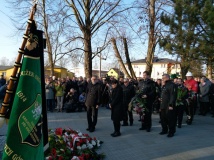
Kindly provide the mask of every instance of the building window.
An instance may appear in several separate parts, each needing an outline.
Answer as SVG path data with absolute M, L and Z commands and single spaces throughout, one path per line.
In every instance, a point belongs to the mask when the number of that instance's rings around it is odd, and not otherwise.
M 166 64 L 161 64 L 161 68 L 165 68 L 166 66 Z

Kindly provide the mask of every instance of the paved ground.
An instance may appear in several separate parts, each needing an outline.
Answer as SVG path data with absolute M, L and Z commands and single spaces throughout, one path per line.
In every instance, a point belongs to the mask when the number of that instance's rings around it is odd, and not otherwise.
M 214 119 L 209 114 L 205 117 L 196 115 L 194 122 L 190 127 L 184 124 L 182 128 L 177 130 L 176 134 L 173 138 L 169 138 L 164 135 L 157 134 L 161 131 L 161 127 L 159 123 L 158 115 L 153 115 L 153 126 L 150 134 L 145 131 L 139 131 L 140 124 L 138 121 L 138 115 L 135 114 L 134 117 L 135 121 L 133 126 L 122 127 L 121 130 L 122 136 L 120 137 L 114 138 L 109 135 L 112 133 L 113 129 L 112 121 L 110 119 L 110 110 L 103 108 L 99 108 L 99 117 L 98 122 L 95 133 L 89 133 L 90 136 L 95 137 L 105 142 L 99 150 L 99 152 L 104 152 L 106 155 L 106 160 L 151 160 L 149 159 L 158 160 L 214 160 Z M 85 130 L 87 126 L 86 117 L 86 112 L 77 112 L 75 113 L 48 113 L 48 120 L 49 128 L 66 127 L 70 127 L 77 130 L 82 131 L 84 134 L 89 132 Z M 5 137 L 4 136 L 0 136 L 0 151 L 2 150 Z M 0 135 L 4 135 L 6 134 L 6 126 L 0 129 Z

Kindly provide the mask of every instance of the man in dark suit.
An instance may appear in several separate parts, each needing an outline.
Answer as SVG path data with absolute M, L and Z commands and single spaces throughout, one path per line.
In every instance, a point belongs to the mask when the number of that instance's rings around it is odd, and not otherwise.
M 133 85 L 129 83 L 129 79 L 127 78 L 124 79 L 124 83 L 121 87 L 123 88 L 123 125 L 121 126 L 128 126 L 128 119 L 129 117 L 130 126 L 134 125 L 133 124 L 133 115 L 132 111 L 128 111 L 128 106 L 131 101 L 131 100 L 135 95 L 135 89 Z
M 86 100 L 85 104 L 87 108 L 87 116 L 88 126 L 87 130 L 91 132 L 93 132 L 95 131 L 95 127 L 97 123 L 98 109 L 98 107 L 101 103 L 101 99 L 102 91 L 101 86 L 98 82 L 97 76 L 92 76 L 91 81 L 88 85 L 86 91 Z
M 168 74 L 164 74 L 162 77 L 162 81 L 163 81 L 165 85 L 162 88 L 160 102 L 161 102 L 160 106 L 161 114 L 161 119 L 162 131 L 158 134 L 163 135 L 168 133 L 167 137 L 173 137 L 175 132 L 176 132 L 176 115 L 175 104 L 177 96 L 177 88 L 175 84 L 170 80 L 170 76 Z

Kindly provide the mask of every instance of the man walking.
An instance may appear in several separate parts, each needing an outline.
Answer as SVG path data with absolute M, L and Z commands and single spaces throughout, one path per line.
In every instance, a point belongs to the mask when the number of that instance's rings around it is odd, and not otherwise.
M 95 131 L 95 127 L 97 123 L 98 109 L 99 104 L 100 106 L 102 92 L 100 84 L 98 82 L 97 76 L 92 76 L 91 81 L 92 82 L 88 84 L 86 91 L 86 100 L 85 104 L 87 108 L 87 115 L 88 127 L 89 128 L 85 129 L 91 132 L 93 132 Z

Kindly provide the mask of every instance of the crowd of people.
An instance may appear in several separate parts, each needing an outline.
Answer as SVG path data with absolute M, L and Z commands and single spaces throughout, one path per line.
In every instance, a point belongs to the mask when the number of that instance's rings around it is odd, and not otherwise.
M 160 121 L 162 128 L 160 135 L 167 134 L 168 137 L 173 137 L 176 130 L 176 126 L 181 129 L 183 120 L 184 113 L 186 113 L 186 124 L 191 125 L 198 107 L 199 109 L 199 115 L 205 116 L 208 112 L 212 113 L 214 118 L 214 81 L 210 80 L 205 77 L 198 78 L 194 78 L 191 72 L 187 72 L 185 80 L 176 77 L 171 79 L 169 74 L 164 74 L 161 79 L 154 80 L 150 78 L 149 72 L 143 72 L 143 77 L 136 80 L 125 78 L 116 79 L 113 77 L 107 77 L 103 79 L 99 79 L 96 75 L 88 79 L 80 77 L 78 79 L 74 77 L 71 80 L 69 77 L 61 79 L 57 79 L 54 77 L 46 79 L 46 94 L 48 110 L 53 111 L 56 103 L 58 113 L 64 109 L 68 112 L 87 110 L 88 131 L 94 132 L 97 121 L 99 107 L 105 107 L 111 109 L 112 114 L 111 116 L 114 126 L 114 132 L 110 135 L 116 137 L 121 135 L 120 130 L 121 122 L 122 120 L 122 126 L 132 126 L 134 121 L 133 117 L 132 108 L 130 111 L 129 106 L 135 97 L 140 95 L 140 98 L 145 99 L 145 107 L 141 114 L 139 114 L 141 125 L 140 130 L 145 130 L 150 133 L 152 125 L 152 113 L 160 114 Z
M 144 130 L 150 133 L 152 126 L 152 113 L 159 114 L 162 129 L 160 135 L 167 134 L 168 137 L 173 137 L 176 131 L 176 127 L 181 128 L 182 126 L 184 113 L 186 113 L 186 123 L 191 126 L 197 109 L 200 108 L 198 114 L 204 116 L 209 112 L 211 112 L 214 118 L 214 80 L 210 80 L 205 77 L 194 78 L 191 72 L 187 72 L 185 80 L 175 77 L 172 79 L 169 74 L 164 74 L 161 79 L 153 80 L 150 76 L 149 72 L 145 71 L 143 73 L 143 77 L 136 80 L 125 78 L 116 79 L 113 77 L 107 77 L 100 79 L 96 76 L 92 76 L 91 78 L 75 77 L 71 79 L 69 77 L 65 78 L 47 77 L 45 80 L 45 84 L 47 108 L 48 111 L 53 112 L 57 109 L 57 112 L 63 112 L 63 110 L 67 112 L 83 111 L 87 111 L 88 131 L 94 132 L 97 123 L 98 113 L 98 107 L 105 107 L 111 110 L 111 117 L 114 127 L 114 131 L 111 136 L 116 137 L 121 135 L 120 130 L 122 120 L 122 126 L 133 126 L 133 111 L 135 107 L 132 100 L 138 97 L 145 102 L 142 106 L 140 103 L 136 105 L 143 107 L 139 115 L 141 123 L 139 130 Z M 0 76 L 0 102 L 2 102 L 6 91 L 6 82 L 4 78 Z

